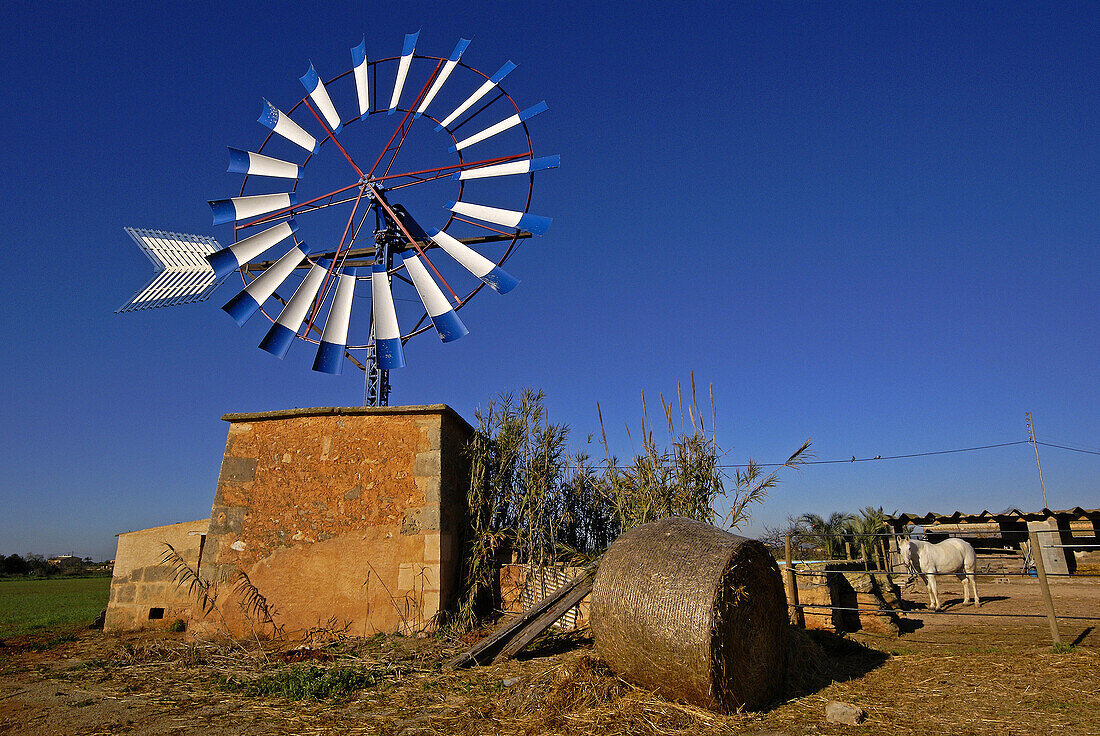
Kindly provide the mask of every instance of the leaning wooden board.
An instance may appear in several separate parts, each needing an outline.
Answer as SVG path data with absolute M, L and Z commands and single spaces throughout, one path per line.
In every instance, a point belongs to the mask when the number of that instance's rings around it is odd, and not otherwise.
M 446 666 L 453 669 L 503 660 L 515 655 L 542 633 L 592 591 L 592 574 L 585 574 L 574 579 L 514 618 L 509 620 L 472 648 L 449 661 Z

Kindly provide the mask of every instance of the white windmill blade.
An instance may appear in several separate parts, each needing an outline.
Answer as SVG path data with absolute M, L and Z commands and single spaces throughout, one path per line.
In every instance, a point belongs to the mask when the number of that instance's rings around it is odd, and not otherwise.
M 449 147 L 449 152 L 455 152 L 466 148 L 514 127 L 548 109 L 548 104 L 543 101 L 535 105 L 511 116 L 491 126 L 460 141 Z
M 300 79 L 310 98 L 316 104 L 327 123 L 333 135 L 339 134 L 343 128 L 339 116 L 324 85 L 311 62 L 309 69 Z
M 451 307 L 445 296 L 414 252 L 407 252 L 401 255 L 408 273 L 442 341 L 449 342 L 456 340 L 468 334 L 468 330 Z
M 376 356 L 379 367 L 386 370 L 404 367 L 405 363 L 400 339 L 401 335 L 391 290 L 389 277 L 385 263 L 375 263 L 372 268 L 372 287 L 373 327 Z
M 251 176 L 263 176 L 290 179 L 300 179 L 302 175 L 302 168 L 296 164 L 257 153 L 228 147 L 230 157 L 229 161 L 228 172 L 233 173 L 239 173 Z
M 316 371 L 336 375 L 341 373 L 356 283 L 356 269 L 350 268 L 344 270 L 338 277 L 336 290 L 328 314 L 312 369 Z
M 368 65 L 365 50 L 365 36 L 360 45 L 351 49 L 353 72 L 356 88 L 360 116 L 367 116 L 370 111 L 370 102 L 368 76 Z
M 522 229 L 537 235 L 544 235 L 552 222 L 552 218 L 516 211 L 463 202 L 449 202 L 444 206 L 458 214 L 466 215 L 480 220 L 510 227 Z
M 500 294 L 504 294 L 515 288 L 520 281 L 490 260 L 470 248 L 444 231 L 434 229 L 427 232 L 430 239 L 438 245 L 468 271 Z
M 297 231 L 298 226 L 294 218 L 263 231 L 243 239 L 233 245 L 207 255 L 206 259 L 213 269 L 216 275 L 220 278 L 237 269 L 242 265 L 262 254 Z
M 415 49 L 420 30 L 416 32 L 405 36 L 402 53 L 399 61 L 399 65 L 394 88 L 389 105 L 388 114 L 393 114 L 398 106 L 401 94 L 404 86 Z
M 119 313 L 205 301 L 225 277 L 216 276 L 205 257 L 221 248 L 215 239 L 204 236 L 124 227 L 125 231 L 153 264 L 155 274 L 149 282 L 115 312 Z
M 439 131 L 446 128 L 460 116 L 497 86 L 510 72 L 516 68 L 516 64 L 509 60 L 493 75 L 451 113 L 436 126 L 435 130 Z
M 329 266 L 318 263 L 311 267 L 259 345 L 259 347 L 281 359 L 285 357 L 296 336 L 298 329 L 304 321 L 323 282 Z
M 560 167 L 560 155 L 555 155 L 537 158 L 480 167 L 457 172 L 451 176 L 453 180 L 466 180 L 529 173 L 545 169 Z
M 472 41 L 465 39 L 460 39 L 449 58 L 445 64 L 414 115 L 414 119 L 423 115 L 429 105 L 452 73 L 461 57 L 462 54 Z
M 280 136 L 311 153 L 315 153 L 319 150 L 320 144 L 315 138 L 303 129 L 288 116 L 263 98 L 264 107 L 259 118 L 258 122 L 264 125 Z
M 273 264 L 258 276 L 222 307 L 239 325 L 243 325 L 293 272 L 310 253 L 318 252 L 316 248 L 310 251 L 304 243 L 293 247 Z
M 208 202 L 212 208 L 214 225 L 224 224 L 292 207 L 297 204 L 297 194 L 293 192 L 246 196 Z

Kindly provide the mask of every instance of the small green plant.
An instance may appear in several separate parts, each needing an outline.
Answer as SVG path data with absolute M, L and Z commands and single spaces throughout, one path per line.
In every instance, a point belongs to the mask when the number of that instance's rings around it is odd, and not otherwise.
M 177 618 L 170 624 L 169 629 L 172 632 L 180 633 L 186 631 L 186 624 L 184 620 Z
M 249 696 L 275 696 L 290 700 L 319 699 L 343 700 L 348 698 L 356 692 L 379 684 L 382 673 L 378 670 L 360 667 L 342 667 L 324 668 L 316 666 L 295 665 L 249 681 L 225 680 L 221 683 L 223 689 Z
M 1062 654 L 1075 652 L 1076 648 L 1073 644 L 1058 643 L 1052 646 L 1052 652 Z

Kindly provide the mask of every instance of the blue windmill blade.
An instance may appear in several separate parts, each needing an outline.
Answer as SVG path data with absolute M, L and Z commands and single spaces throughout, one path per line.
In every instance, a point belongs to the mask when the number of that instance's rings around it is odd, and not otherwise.
M 470 108 L 493 90 L 517 65 L 509 60 L 493 75 L 437 125 L 435 130 L 440 131 L 446 128 Z
M 514 114 L 495 124 L 456 143 L 449 148 L 449 152 L 457 152 L 512 128 L 549 109 L 547 103 L 543 101 L 518 113 Z
M 519 284 L 519 280 L 494 263 L 444 231 L 438 230 L 429 230 L 428 237 L 469 272 L 500 294 L 508 293 Z
M 286 355 L 308 313 L 328 271 L 328 267 L 319 263 L 312 266 L 282 310 L 261 342 L 259 347 L 281 359 Z
M 306 258 L 311 251 L 302 243 L 293 247 L 273 264 L 259 275 L 222 307 L 239 325 L 243 325 L 263 304 L 293 272 Z
M 389 277 L 385 265 L 379 263 L 372 266 L 372 275 L 373 325 L 377 359 L 379 367 L 386 370 L 404 367 L 405 363 L 401 343 L 401 334 L 391 290 Z
M 294 192 L 284 193 L 245 196 L 221 200 L 213 200 L 208 202 L 213 212 L 213 225 L 225 224 L 281 210 L 287 210 L 297 205 L 297 194 Z
M 320 143 L 287 115 L 264 99 L 261 113 L 258 122 L 269 128 L 276 134 L 297 145 L 310 153 L 316 153 L 320 147 Z
M 218 251 L 208 254 L 206 258 L 216 275 L 221 278 L 266 252 L 276 245 L 294 234 L 298 228 L 296 221 L 291 219 L 261 232 L 243 239 L 233 245 Z
M 419 35 L 419 31 L 405 36 L 402 53 L 399 62 L 399 66 L 392 95 L 388 109 L 388 114 L 393 114 L 398 106 L 415 50 L 415 46 Z
M 230 157 L 227 171 L 231 173 L 239 173 L 251 176 L 260 176 L 290 179 L 300 179 L 302 175 L 302 167 L 296 164 L 257 153 L 228 147 Z
M 319 372 L 337 375 L 341 373 L 349 328 L 356 283 L 356 269 L 348 268 L 339 275 L 336 290 L 328 314 L 312 369 Z
M 553 218 L 516 211 L 463 202 L 452 202 L 447 202 L 444 206 L 457 214 L 466 215 L 470 217 L 492 223 L 525 230 L 536 235 L 543 235 L 549 228 Z
M 310 98 L 320 111 L 334 136 L 339 134 L 343 128 L 340 118 L 322 81 L 311 62 L 309 69 L 300 79 Z
M 463 53 L 472 41 L 465 39 L 460 39 L 449 58 L 440 71 L 429 90 L 423 99 L 415 114 L 414 119 L 423 115 L 427 109 L 456 67 Z
M 452 175 L 453 180 L 468 180 L 482 178 L 487 178 L 529 173 L 552 168 L 560 167 L 560 155 L 556 155 L 478 167 L 457 172 Z
M 406 269 L 442 342 L 451 342 L 468 334 L 468 330 L 450 305 L 445 296 L 415 253 L 407 252 L 401 255 Z
M 356 89 L 360 117 L 370 114 L 370 90 L 368 76 L 368 64 L 366 56 L 365 36 L 360 45 L 351 49 L 353 73 Z

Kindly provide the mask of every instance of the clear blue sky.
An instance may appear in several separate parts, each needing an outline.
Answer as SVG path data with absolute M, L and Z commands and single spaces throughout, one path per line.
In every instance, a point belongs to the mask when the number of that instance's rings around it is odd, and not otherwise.
M 1033 411 L 1041 440 L 1100 447 L 1098 318 L 1100 6 L 1094 3 L 693 3 L 327 3 L 318 11 L 300 3 L 8 5 L 0 52 L 8 82 L 1 117 L 5 248 L 1 416 L 8 435 L 0 446 L 0 551 L 114 556 L 114 533 L 208 515 L 226 434 L 223 412 L 360 403 L 363 385 L 355 370 L 336 378 L 310 372 L 311 351 L 299 348 L 282 363 L 254 347 L 264 331 L 257 323 L 238 329 L 219 309 L 231 286 L 200 306 L 126 315 L 112 314 L 152 273 L 123 226 L 215 234 L 206 200 L 230 195 L 237 178 L 225 173 L 225 147 L 259 145 L 259 98 L 290 105 L 303 95 L 297 80 L 312 58 L 325 77 L 348 67 L 348 50 L 366 36 L 369 48 L 398 52 L 404 34 L 422 28 L 418 51 L 447 56 L 459 37 L 474 39 L 464 59 L 483 69 L 519 63 L 505 85 L 524 107 L 545 98 L 551 110 L 532 122 L 536 155 L 562 154 L 562 168 L 539 177 L 531 210 L 555 217 L 548 235 L 523 247 L 508 266 L 524 283 L 507 297 L 485 292 L 461 313 L 472 334 L 448 346 L 425 334 L 406 346 L 407 368 L 394 374 L 393 404 L 448 403 L 466 417 L 499 391 L 543 387 L 553 419 L 572 425 L 578 448 L 597 427 L 597 400 L 619 448 L 628 449 L 624 425 L 638 426 L 641 393 L 672 395 L 693 369 L 700 383 L 714 382 L 721 439 L 733 462 L 781 460 L 809 436 L 819 458 L 873 457 L 1026 439 L 1024 411 Z M 1038 507 L 1041 499 L 1032 449 L 1022 446 L 920 459 L 815 466 L 790 476 L 755 517 L 756 530 L 792 514 L 879 505 L 912 512 Z M 1100 505 L 1099 456 L 1040 448 L 1051 506 Z

